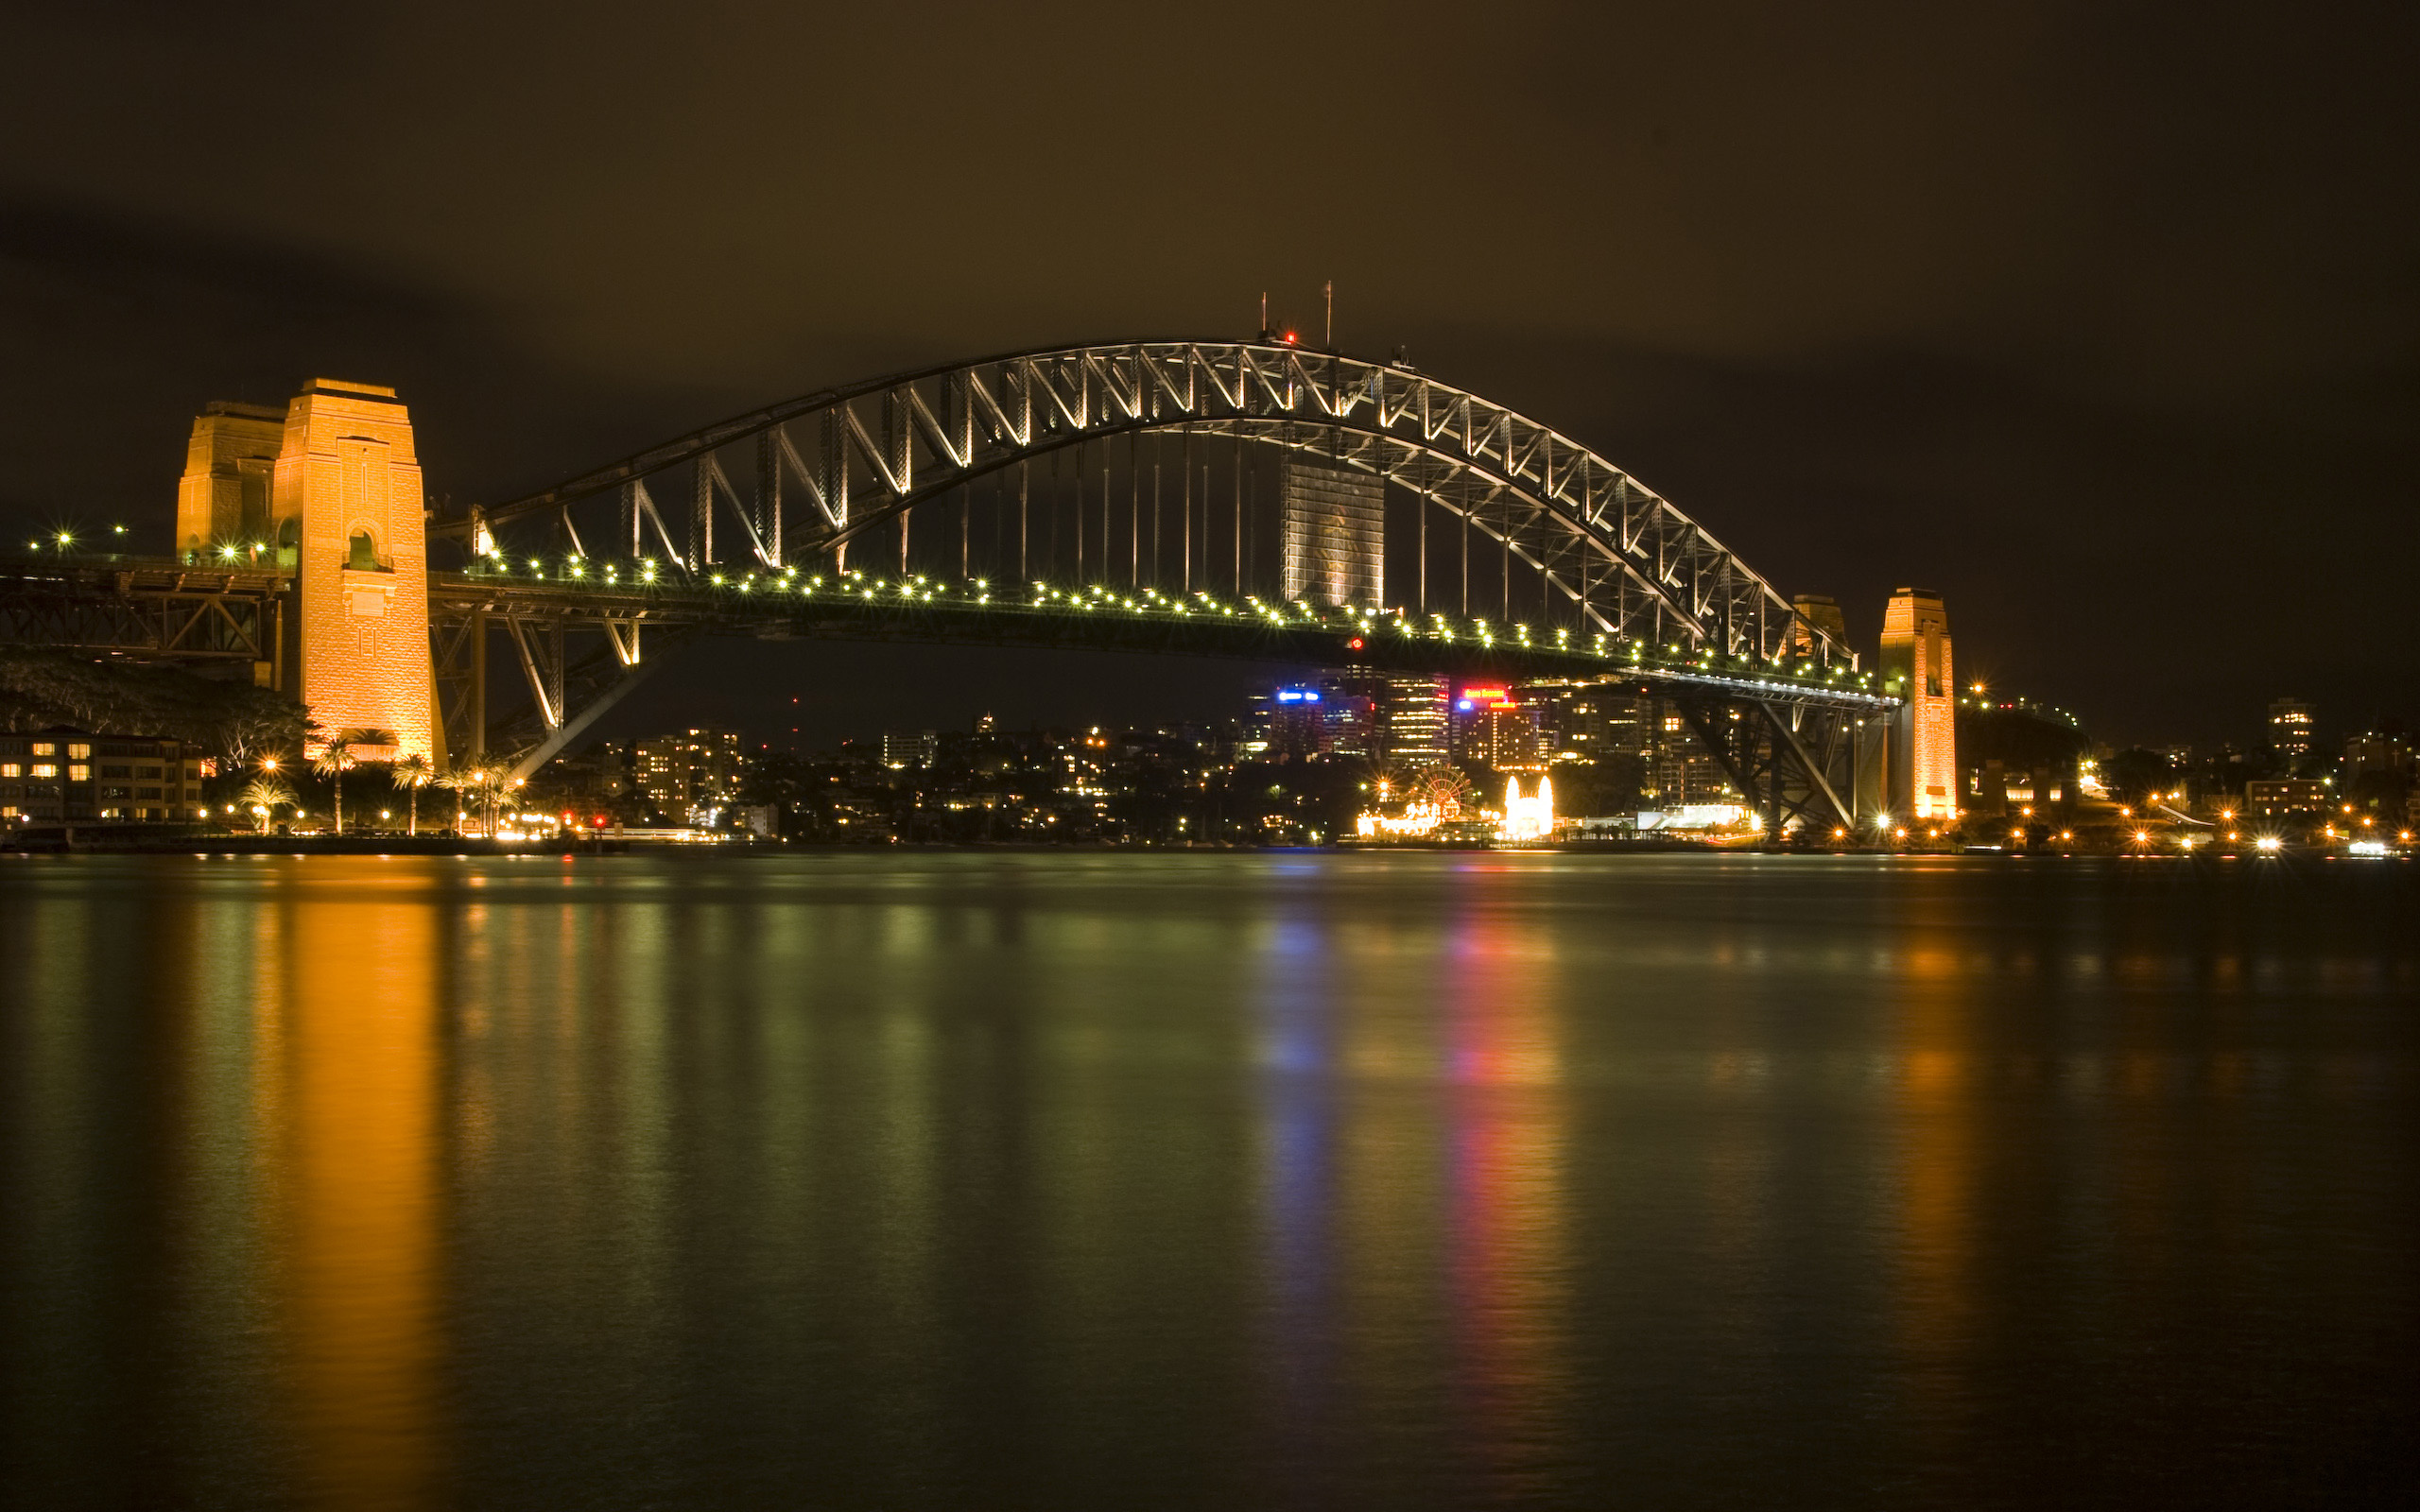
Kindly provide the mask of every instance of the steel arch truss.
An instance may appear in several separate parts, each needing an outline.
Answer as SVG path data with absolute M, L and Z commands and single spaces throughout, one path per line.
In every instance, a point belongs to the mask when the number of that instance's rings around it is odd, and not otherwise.
M 1307 453 L 1386 478 L 1462 520 L 1536 574 L 1544 591 L 1610 637 L 1772 662 L 1854 669 L 1856 656 L 1795 613 L 1789 601 L 1695 521 L 1612 463 L 1547 425 L 1408 368 L 1269 343 L 1146 341 L 1013 353 L 827 390 L 731 419 L 530 496 L 475 510 L 435 527 L 477 552 L 508 526 L 550 525 L 566 547 L 585 556 L 590 539 L 611 539 L 613 553 L 663 558 L 695 575 L 714 562 L 717 519 L 735 520 L 744 555 L 766 567 L 834 554 L 915 506 L 1018 463 L 1106 437 L 1183 429 Z M 590 515 L 583 538 L 579 513 L 614 501 L 611 522 Z

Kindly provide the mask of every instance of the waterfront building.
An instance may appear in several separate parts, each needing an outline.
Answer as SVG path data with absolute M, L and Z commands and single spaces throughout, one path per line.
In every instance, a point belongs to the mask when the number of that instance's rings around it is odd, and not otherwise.
M 0 733 L 0 822 L 10 824 L 51 822 L 195 822 L 207 816 L 201 800 L 202 757 L 174 738 L 105 735 L 63 727 L 36 731 Z
M 2244 814 L 2251 818 L 2276 818 L 2292 815 L 2317 813 L 2327 805 L 2330 794 L 2326 785 L 2319 780 L 2288 778 L 2249 781 L 2245 786 Z

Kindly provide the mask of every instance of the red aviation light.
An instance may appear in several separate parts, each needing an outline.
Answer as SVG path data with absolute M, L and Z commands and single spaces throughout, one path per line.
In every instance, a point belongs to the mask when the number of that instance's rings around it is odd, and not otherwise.
M 1354 651 L 1363 650 L 1365 644 L 1363 638 L 1356 636 L 1350 639 L 1347 644 L 1347 648 Z

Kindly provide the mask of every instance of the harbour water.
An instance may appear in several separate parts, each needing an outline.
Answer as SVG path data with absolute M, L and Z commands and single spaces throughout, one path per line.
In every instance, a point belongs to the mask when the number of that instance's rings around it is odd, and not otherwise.
M 2410 1484 L 2420 1391 L 2420 879 L 2402 864 L 1701 855 L 857 853 L 769 856 L 12 858 L 0 866 L 0 1486 L 22 1507 L 1143 1507 L 2351 1505 Z

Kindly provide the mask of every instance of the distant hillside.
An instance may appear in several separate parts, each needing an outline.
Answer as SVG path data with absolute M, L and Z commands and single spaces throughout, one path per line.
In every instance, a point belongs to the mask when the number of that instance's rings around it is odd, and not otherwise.
M 208 754 L 242 761 L 261 750 L 297 748 L 308 723 L 304 707 L 280 695 L 244 683 L 214 680 L 173 669 L 99 662 L 55 650 L 0 647 L 0 729 L 25 731 L 63 725 L 105 734 L 164 736 L 184 740 Z

